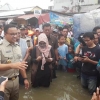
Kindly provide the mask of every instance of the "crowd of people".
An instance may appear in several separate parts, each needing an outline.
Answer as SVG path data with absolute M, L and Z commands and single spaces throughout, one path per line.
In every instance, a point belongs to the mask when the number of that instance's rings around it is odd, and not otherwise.
M 56 74 L 56 70 L 59 70 L 67 73 L 68 72 L 77 72 L 78 76 L 76 77 L 79 78 L 83 87 L 88 89 L 90 94 L 94 94 L 92 98 L 92 100 L 99 100 L 98 97 L 98 88 L 100 84 L 100 46 L 100 27 L 95 27 L 92 32 L 88 32 L 80 34 L 77 41 L 74 37 L 74 33 L 72 31 L 72 27 L 69 25 L 64 26 L 63 28 L 61 27 L 52 28 L 50 24 L 49 23 L 45 23 L 42 28 L 44 30 L 42 31 L 41 32 L 39 28 L 35 28 L 30 25 L 24 26 L 25 25 L 17 26 L 11 24 L 5 25 L 5 27 L 0 26 L 0 76 L 3 76 L 8 78 L 5 83 L 0 84 L 0 94 L 4 95 L 5 100 L 18 100 L 19 96 L 19 84 L 24 85 L 25 83 L 25 88 L 28 89 L 29 87 L 29 81 L 27 75 L 27 70 L 28 72 L 31 68 L 31 86 L 34 88 L 42 86 L 45 87 L 49 87 L 51 82 L 53 82 L 53 80 L 51 79 L 57 78 Z M 97 89 L 97 96 L 94 92 L 96 91 L 96 87 Z M 2 90 L 2 87 L 5 87 L 5 89 Z

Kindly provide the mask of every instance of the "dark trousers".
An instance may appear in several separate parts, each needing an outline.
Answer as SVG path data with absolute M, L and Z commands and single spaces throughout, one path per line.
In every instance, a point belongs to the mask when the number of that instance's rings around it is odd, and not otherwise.
M 52 66 L 53 66 L 52 73 L 52 78 L 57 78 L 56 73 L 57 67 L 55 63 L 53 63 Z
M 93 94 L 94 91 L 95 93 L 97 81 L 97 77 L 95 76 L 90 76 L 83 74 L 81 74 L 81 83 L 84 88 L 88 88 L 90 94 Z
M 97 87 L 99 87 L 100 85 L 100 73 L 98 71 L 97 76 Z
M 82 62 L 80 61 L 78 61 L 73 64 L 73 65 L 76 69 L 77 74 L 80 76 L 81 76 L 81 72 Z

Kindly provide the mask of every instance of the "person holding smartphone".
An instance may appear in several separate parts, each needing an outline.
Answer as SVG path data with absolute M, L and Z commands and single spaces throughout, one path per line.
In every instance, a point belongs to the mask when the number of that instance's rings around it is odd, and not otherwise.
M 52 47 L 49 45 L 48 40 L 45 34 L 43 33 L 41 33 L 38 37 L 38 45 L 37 45 L 33 48 L 31 57 L 32 63 L 31 79 L 32 87 L 40 87 L 38 86 L 48 87 L 50 86 L 51 78 L 52 78 L 51 76 L 52 72 L 51 74 L 52 63 L 54 59 L 54 55 Z
M 90 94 L 94 94 L 92 93 L 96 90 L 97 78 L 97 74 L 98 72 L 96 68 L 98 62 L 100 58 L 100 48 L 94 44 L 94 37 L 93 32 L 88 32 L 84 34 L 83 37 L 84 41 L 86 45 L 86 46 L 82 48 L 82 57 L 80 57 L 80 61 L 81 60 L 83 64 L 82 63 L 81 76 L 81 83 L 84 88 L 88 88 Z

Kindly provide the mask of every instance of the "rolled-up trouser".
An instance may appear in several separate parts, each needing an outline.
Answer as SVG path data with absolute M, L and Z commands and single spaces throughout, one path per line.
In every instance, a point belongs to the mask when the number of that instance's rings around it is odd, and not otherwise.
M 90 94 L 94 94 L 92 93 L 95 92 L 97 83 L 97 77 L 95 76 L 90 76 L 83 74 L 81 74 L 81 83 L 84 88 L 88 88 Z
M 7 84 L 6 85 L 4 93 L 5 93 L 4 100 L 18 100 L 19 98 L 19 78 L 18 77 L 14 80 L 8 80 Z

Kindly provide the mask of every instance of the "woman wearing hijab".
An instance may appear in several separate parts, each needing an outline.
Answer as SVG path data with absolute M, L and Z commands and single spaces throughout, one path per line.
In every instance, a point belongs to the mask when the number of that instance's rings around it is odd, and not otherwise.
M 32 63 L 31 78 L 32 86 L 35 87 L 41 86 L 48 87 L 49 87 L 51 79 L 51 73 L 52 63 L 54 59 L 54 56 L 53 51 L 51 46 L 49 45 L 48 40 L 45 34 L 43 33 L 41 33 L 38 37 L 38 45 L 37 45 L 33 48 L 31 58 L 32 56 Z

